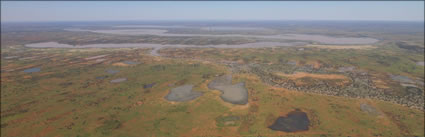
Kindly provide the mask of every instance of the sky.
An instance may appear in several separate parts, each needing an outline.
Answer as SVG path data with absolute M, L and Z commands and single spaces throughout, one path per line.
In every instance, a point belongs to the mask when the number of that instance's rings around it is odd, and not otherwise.
M 424 1 L 408 1 L 404 2 L 400 1 L 348 1 L 344 2 L 328 1 L 267 1 L 263 2 L 259 1 L 169 1 L 126 1 L 122 2 L 116 1 L 57 1 L 53 2 L 43 1 L 27 1 L 23 2 L 15 1 L 1 1 L 1 22 L 28 22 L 51 21 L 132 21 L 155 20 L 368 20 L 391 21 L 424 21 Z

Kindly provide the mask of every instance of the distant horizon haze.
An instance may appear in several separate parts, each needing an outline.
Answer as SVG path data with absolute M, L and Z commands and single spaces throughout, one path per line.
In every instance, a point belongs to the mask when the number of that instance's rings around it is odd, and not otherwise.
M 152 22 L 159 22 L 163 23 L 168 22 L 183 22 L 181 23 L 188 22 L 218 22 L 216 23 L 224 22 L 254 22 L 378 22 L 396 22 L 417 23 L 425 23 L 425 21 L 421 20 L 62 20 L 64 21 L 61 20 L 57 21 L 2 21 L 2 23 L 98 23 L 104 23 L 102 22 L 109 23 L 107 22 L 116 23 L 140 23 L 145 22 L 143 23 Z
M 199 1 L 119 1 L 41 1 L 1 1 L 1 22 L 85 22 L 108 21 L 393 21 L 424 22 L 424 1 L 347 1 L 343 2 L 329 1 L 268 1 L 263 2 L 257 1 L 207 1 L 203 2 Z

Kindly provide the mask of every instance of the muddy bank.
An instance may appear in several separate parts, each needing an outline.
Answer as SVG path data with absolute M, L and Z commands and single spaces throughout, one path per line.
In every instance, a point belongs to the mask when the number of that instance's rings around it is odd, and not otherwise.
M 222 94 L 220 97 L 224 100 L 222 101 L 228 102 L 234 104 L 243 105 L 248 103 L 248 92 L 246 88 L 245 87 L 245 83 L 243 82 L 236 84 L 232 85 L 232 76 L 230 75 L 225 75 L 218 77 L 212 81 L 208 84 L 208 88 L 218 90 L 222 92 Z
M 270 126 L 269 127 L 270 129 L 278 131 L 290 132 L 305 131 L 309 130 L 309 126 L 310 122 L 306 113 L 299 110 L 296 110 L 289 113 L 288 113 L 286 117 L 280 117 Z
M 171 89 L 169 93 L 165 96 L 165 99 L 169 101 L 182 102 L 193 100 L 203 95 L 203 93 L 194 91 L 192 90 L 193 86 L 194 85 L 184 85 L 182 86 L 181 86 Z

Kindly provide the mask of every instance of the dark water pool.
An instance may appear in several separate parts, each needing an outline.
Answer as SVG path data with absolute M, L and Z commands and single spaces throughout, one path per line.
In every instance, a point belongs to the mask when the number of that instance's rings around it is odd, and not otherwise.
M 310 128 L 309 127 L 310 122 L 306 113 L 299 110 L 296 110 L 291 112 L 285 117 L 279 117 L 269 128 L 273 130 L 288 132 L 306 131 Z
M 152 83 L 150 84 L 144 84 L 143 87 L 144 89 L 148 88 L 152 88 L 156 83 Z

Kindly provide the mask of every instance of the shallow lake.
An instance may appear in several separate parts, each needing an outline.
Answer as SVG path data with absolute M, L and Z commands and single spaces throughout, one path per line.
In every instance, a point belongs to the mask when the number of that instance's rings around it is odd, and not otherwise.
M 119 70 L 118 70 L 109 69 L 105 71 L 110 74 L 114 74 L 119 72 Z
M 141 64 L 139 62 L 131 61 L 124 61 L 123 63 L 130 65 L 134 65 Z
M 398 75 L 390 75 L 391 79 L 394 79 L 392 80 L 397 81 L 401 83 L 415 83 L 413 80 L 406 76 Z
M 153 48 L 153 50 L 149 53 L 154 56 L 159 56 L 161 55 L 157 52 L 162 48 L 263 48 L 270 47 L 291 46 L 299 46 L 307 44 L 304 42 L 293 42 L 289 43 L 273 42 L 262 42 L 250 43 L 234 45 L 221 44 L 217 45 L 204 45 L 200 46 L 194 45 L 170 44 L 163 44 L 141 43 L 132 43 L 110 44 L 97 44 L 79 45 L 75 45 L 63 44 L 55 42 L 45 42 L 41 43 L 36 43 L 28 44 L 24 45 L 27 47 L 36 48 Z
M 208 86 L 210 89 L 214 89 L 218 90 L 222 92 L 222 94 L 220 97 L 224 100 L 222 101 L 228 102 L 234 104 L 243 105 L 248 103 L 248 92 L 246 88 L 245 89 L 245 85 L 243 82 L 236 84 L 232 85 L 232 76 L 230 75 L 224 75 L 216 78 L 208 84 Z
M 304 42 L 294 42 L 290 43 L 272 42 L 261 42 L 251 43 L 232 45 L 225 44 L 213 45 L 194 45 L 172 44 L 163 44 L 141 43 L 132 43 L 110 44 L 97 44 L 79 45 L 75 45 L 63 44 L 55 42 L 43 42 L 41 43 L 36 43 L 28 44 L 24 45 L 27 47 L 38 48 L 160 48 L 164 47 L 183 48 L 237 48 L 261 48 L 268 47 L 289 46 L 297 46 L 307 44 Z
M 127 81 L 127 78 L 119 78 L 117 79 L 111 80 L 110 83 L 118 83 L 122 82 Z
M 30 73 L 34 72 L 38 72 L 42 69 L 38 68 L 29 68 L 31 69 L 26 69 L 22 72 Z
M 378 42 L 379 40 L 373 38 L 361 37 L 336 37 L 321 35 L 299 34 L 292 34 L 270 35 L 252 35 L 230 34 L 223 34 L 219 35 L 207 34 L 184 34 L 168 33 L 168 30 L 164 29 L 109 29 L 99 30 L 77 29 L 64 29 L 70 31 L 86 31 L 96 33 L 108 34 L 123 35 L 153 35 L 160 36 L 181 37 L 181 36 L 188 37 L 232 37 L 255 38 L 272 39 L 293 40 L 312 41 L 317 42 L 323 44 L 372 44 Z M 219 27 L 215 29 L 229 29 L 233 27 Z M 247 28 L 232 28 L 235 29 L 249 29 Z
M 182 102 L 193 100 L 203 95 L 203 93 L 194 91 L 192 90 L 193 86 L 188 84 L 189 85 L 185 85 L 181 86 L 171 89 L 169 93 L 165 96 L 165 99 L 169 101 Z

